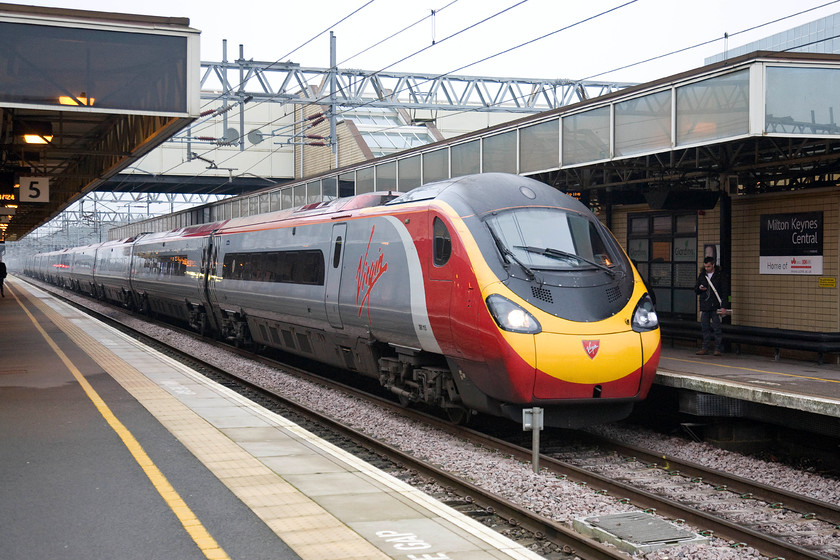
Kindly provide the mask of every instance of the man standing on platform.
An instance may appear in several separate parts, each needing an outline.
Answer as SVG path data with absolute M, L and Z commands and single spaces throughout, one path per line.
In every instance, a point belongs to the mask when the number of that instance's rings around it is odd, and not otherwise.
M 712 337 L 714 336 L 714 355 L 719 356 L 723 351 L 723 347 L 721 323 L 721 317 L 726 314 L 725 303 L 727 296 L 725 282 L 719 266 L 717 266 L 713 257 L 705 257 L 703 268 L 699 273 L 695 287 L 695 292 L 699 297 L 699 307 L 701 314 L 700 320 L 703 340 L 701 349 L 695 353 L 699 355 L 707 355 L 711 350 Z

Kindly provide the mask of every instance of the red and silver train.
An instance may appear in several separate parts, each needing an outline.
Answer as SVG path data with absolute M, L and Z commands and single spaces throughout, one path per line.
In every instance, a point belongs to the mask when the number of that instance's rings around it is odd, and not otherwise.
M 644 282 L 612 235 L 581 203 L 540 182 L 508 174 L 480 174 L 427 184 L 405 194 L 369 193 L 281 211 L 35 255 L 27 261 L 27 274 L 109 301 L 187 322 L 196 329 L 237 343 L 269 346 L 372 377 L 407 403 L 422 402 L 445 410 L 453 420 L 463 421 L 476 411 L 522 421 L 522 408 L 543 407 L 546 426 L 577 427 L 624 418 L 647 395 L 657 368 L 661 349 L 658 319 Z

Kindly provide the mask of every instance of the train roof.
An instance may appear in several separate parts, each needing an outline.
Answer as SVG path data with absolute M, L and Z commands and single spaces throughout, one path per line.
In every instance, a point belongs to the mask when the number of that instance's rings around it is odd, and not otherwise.
M 290 220 L 307 219 L 316 220 L 339 213 L 380 206 L 396 198 L 400 193 L 393 191 L 379 191 L 354 196 L 334 199 L 327 201 L 309 204 L 295 208 L 228 220 L 228 221 L 215 224 L 214 231 L 221 231 L 228 233 L 237 230 L 246 230 Z
M 584 204 L 544 183 L 529 178 L 507 173 L 486 173 L 482 174 L 463 176 L 421 186 L 414 189 L 387 204 L 395 205 L 426 200 L 438 199 L 451 205 L 462 216 L 473 214 L 481 216 L 505 208 L 524 206 L 541 206 L 565 209 L 579 213 L 588 214 L 589 210 Z

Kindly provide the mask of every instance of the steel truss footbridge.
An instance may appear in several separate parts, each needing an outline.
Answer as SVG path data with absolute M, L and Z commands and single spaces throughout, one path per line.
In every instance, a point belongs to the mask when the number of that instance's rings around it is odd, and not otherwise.
M 326 96 L 331 80 L 335 79 L 335 102 L 342 107 L 371 107 L 401 109 L 534 113 L 558 108 L 613 92 L 635 84 L 608 81 L 513 78 L 359 70 L 355 69 L 306 67 L 290 62 L 262 62 L 245 59 L 241 57 L 234 61 L 202 62 L 201 94 L 204 99 L 229 98 L 297 104 L 329 103 L 330 98 Z

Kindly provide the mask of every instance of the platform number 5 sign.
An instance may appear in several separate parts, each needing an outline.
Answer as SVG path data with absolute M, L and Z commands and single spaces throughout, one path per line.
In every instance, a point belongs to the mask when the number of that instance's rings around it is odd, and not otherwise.
M 49 202 L 49 177 L 20 177 L 20 185 L 19 202 Z

